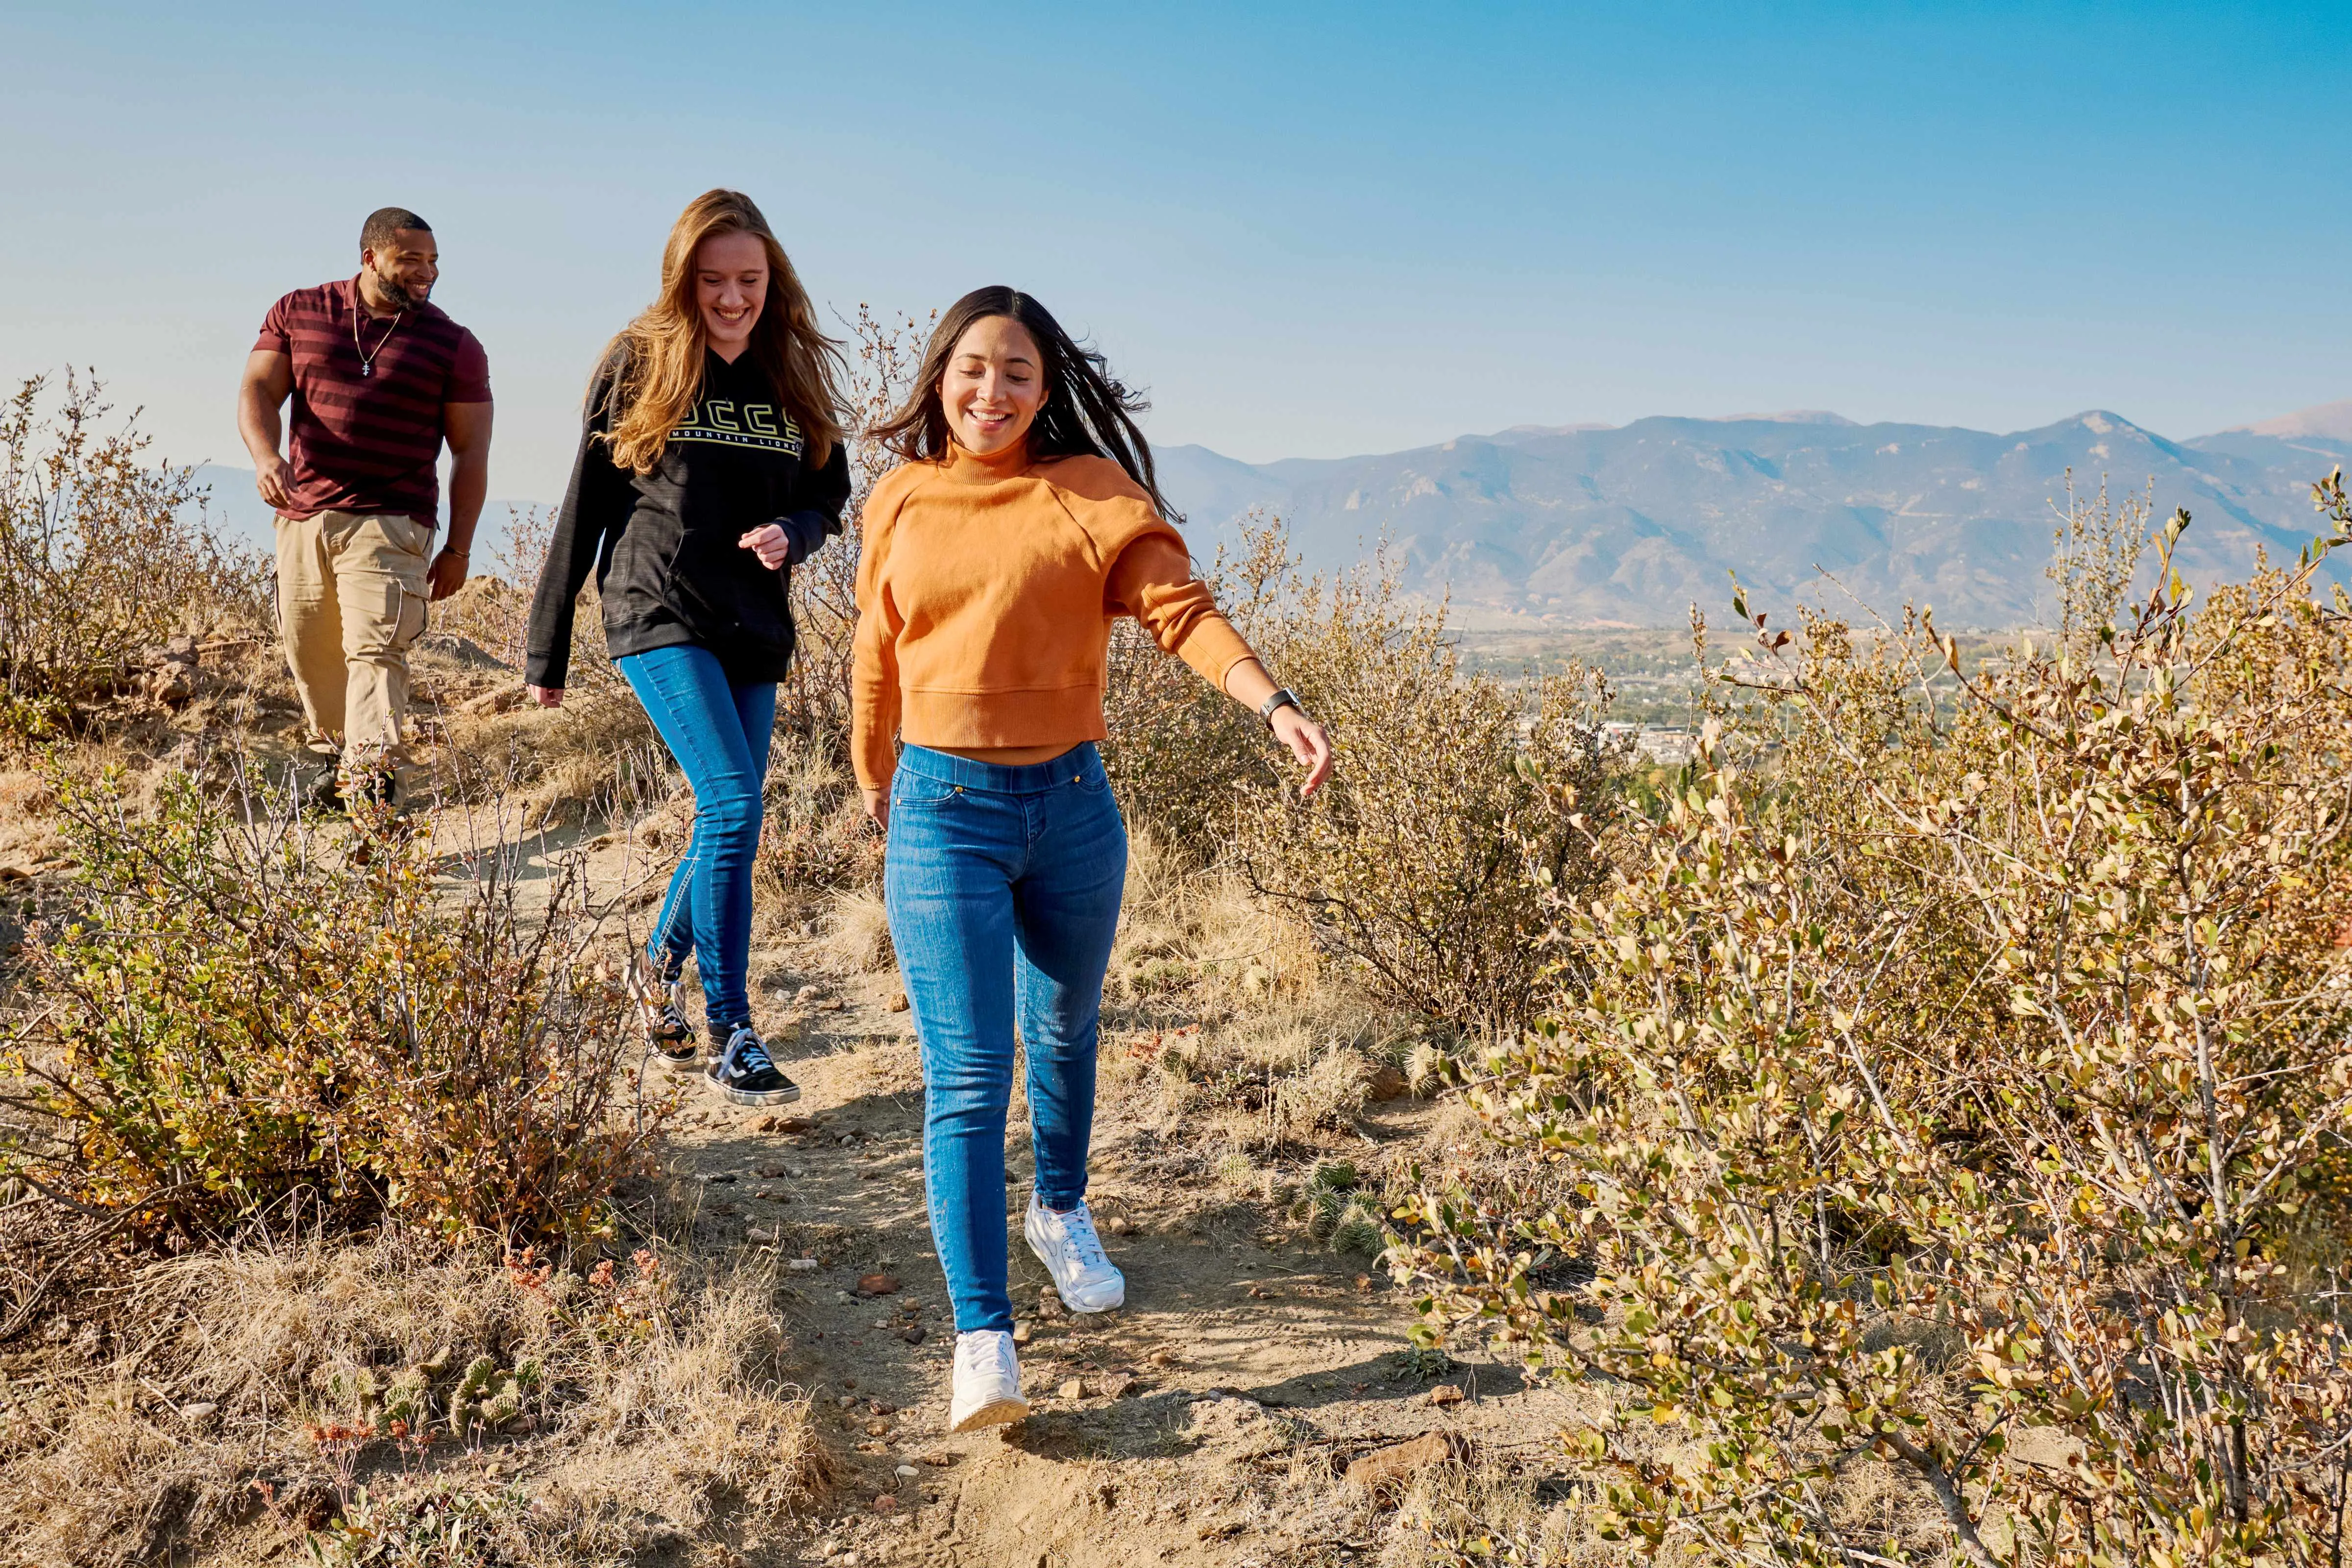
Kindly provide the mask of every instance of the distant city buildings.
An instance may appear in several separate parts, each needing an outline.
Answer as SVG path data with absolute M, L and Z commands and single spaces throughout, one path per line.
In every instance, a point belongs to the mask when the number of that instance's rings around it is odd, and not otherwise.
M 1696 754 L 1696 734 L 1686 728 L 1612 720 L 1600 725 L 1597 739 L 1603 752 L 1629 753 L 1658 765 L 1679 767 L 1691 762 Z M 1531 714 L 1521 716 L 1517 727 L 1520 742 L 1525 745 L 1532 737 L 1537 719 Z
M 1691 762 L 1696 753 L 1696 736 L 1685 728 L 1613 721 L 1601 725 L 1601 736 L 1604 747 L 1628 749 L 1649 762 L 1666 766 L 1680 766 Z

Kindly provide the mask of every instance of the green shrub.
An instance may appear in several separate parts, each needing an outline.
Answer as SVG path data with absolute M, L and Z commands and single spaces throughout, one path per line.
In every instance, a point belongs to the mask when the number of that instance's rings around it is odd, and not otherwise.
M 1609 693 L 1598 678 L 1580 670 L 1514 688 L 1486 676 L 1465 676 L 1445 630 L 1445 608 L 1406 599 L 1387 555 L 1333 580 L 1303 575 L 1279 518 L 1246 523 L 1237 556 L 1221 555 L 1209 575 L 1229 616 L 1274 672 L 1328 729 L 1339 755 L 1333 778 L 1312 802 L 1297 801 L 1295 764 L 1257 720 L 1123 622 L 1114 637 L 1107 700 L 1106 763 L 1125 809 L 1194 865 L 1229 859 L 1258 896 L 1286 907 L 1307 923 L 1320 950 L 1349 965 L 1379 1002 L 1475 1030 L 1516 1026 L 1535 1005 L 1549 955 L 1538 950 L 1549 897 L 1594 886 L 1603 864 L 1570 819 L 1576 801 L 1597 802 L 1612 776 L 1598 732 Z
M 1627 868 L 1602 895 L 1564 910 L 1564 940 L 1590 975 L 1542 1029 L 1493 1049 L 1472 1099 L 1495 1137 L 1541 1176 L 1477 1191 L 1429 1175 L 1399 1213 L 1415 1241 L 1396 1261 L 1426 1286 L 1431 1331 L 1468 1316 L 1522 1347 L 1531 1365 L 1606 1379 L 1624 1398 L 1616 1417 L 1570 1436 L 1596 1481 L 1594 1521 L 1633 1551 L 1703 1563 L 2305 1563 L 2333 1561 L 2340 1540 L 2352 1387 L 2336 1283 L 2352 1237 L 2352 963 L 2343 910 L 2352 889 L 2352 631 L 2311 598 L 2316 558 L 2352 537 L 2340 477 L 2318 488 L 2336 531 L 2294 568 L 2222 588 L 2196 614 L 2168 558 L 2185 516 L 2165 530 L 2158 588 L 2117 618 L 2133 531 L 2076 557 L 2065 634 L 1950 690 L 1958 650 L 1922 621 L 1860 653 L 1837 624 L 1817 620 L 1800 651 L 1764 629 L 1740 679 L 1766 705 L 1733 721 L 1782 746 L 1769 779 L 1734 768 L 1712 725 L 1696 776 L 1656 819 L 1626 813 Z M 1561 1288 L 1571 1258 L 1598 1265 L 1590 1298 Z M 1705 1460 L 1662 1459 L 1657 1432 Z
M 1360 1187 L 1360 1173 L 1350 1162 L 1337 1160 L 1318 1163 L 1293 1205 L 1293 1215 L 1305 1221 L 1310 1237 L 1328 1243 L 1334 1252 L 1379 1254 L 1385 1244 L 1384 1217 L 1378 1203 Z
M 541 910 L 523 911 L 503 856 L 486 855 L 454 889 L 442 883 L 425 843 L 393 827 L 357 839 L 322 834 L 248 790 L 214 798 L 184 774 L 164 784 L 154 817 L 142 821 L 108 788 L 84 788 L 58 773 L 57 787 L 81 885 L 81 912 L 28 949 L 22 999 L 31 1022 L 8 1052 L 16 1135 L 0 1169 L 71 1205 L 122 1215 L 149 1238 L 216 1232 L 296 1194 L 346 1222 L 387 1215 L 443 1229 L 557 1236 L 593 1227 L 616 1181 L 642 1168 L 663 1108 L 630 1099 L 625 997 L 583 960 L 583 894 L 575 874 L 560 875 Z
M 1547 898 L 1579 895 L 1600 881 L 1605 864 L 1571 819 L 1576 804 L 1596 805 L 1611 776 L 1598 726 L 1609 695 L 1598 677 L 1580 671 L 1511 688 L 1487 676 L 1464 676 L 1444 629 L 1444 608 L 1403 599 L 1386 558 L 1332 581 L 1289 582 L 1261 619 L 1281 677 L 1328 727 L 1338 754 L 1333 777 L 1313 800 L 1299 802 L 1287 763 L 1261 761 L 1244 788 L 1234 857 L 1255 890 L 1300 914 L 1325 951 L 1352 963 L 1367 990 L 1381 1002 L 1477 1031 L 1516 1028 L 1536 1006 L 1551 955 L 1538 942 L 1548 922 Z

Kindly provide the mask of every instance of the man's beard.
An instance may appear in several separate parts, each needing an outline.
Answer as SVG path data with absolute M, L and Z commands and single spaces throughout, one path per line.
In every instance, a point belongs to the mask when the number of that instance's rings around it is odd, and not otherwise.
M 380 273 L 371 273 L 383 303 L 396 310 L 405 310 L 416 308 L 426 301 L 431 287 L 430 283 L 410 286 Z

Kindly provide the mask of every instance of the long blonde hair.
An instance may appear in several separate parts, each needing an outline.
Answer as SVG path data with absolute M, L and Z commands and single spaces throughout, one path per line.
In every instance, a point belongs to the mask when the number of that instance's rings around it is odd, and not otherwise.
M 755 235 L 763 242 L 769 267 L 768 292 L 748 349 L 807 440 L 803 460 L 812 468 L 822 467 L 844 436 L 835 375 L 845 373 L 838 343 L 817 330 L 813 308 L 791 262 L 757 205 L 743 193 L 715 188 L 692 200 L 672 227 L 664 253 L 660 292 L 655 300 L 612 340 L 599 365 L 614 374 L 606 398 L 610 419 L 605 442 L 616 465 L 640 474 L 650 472 L 663 457 L 670 433 L 689 416 L 700 395 L 706 342 L 703 321 L 696 300 L 695 256 L 702 241 L 714 236 L 740 232 Z

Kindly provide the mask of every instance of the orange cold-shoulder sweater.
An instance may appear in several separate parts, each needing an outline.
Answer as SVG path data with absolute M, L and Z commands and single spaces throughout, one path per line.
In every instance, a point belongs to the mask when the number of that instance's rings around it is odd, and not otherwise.
M 1148 495 L 1111 459 L 1086 456 L 1030 462 L 1024 450 L 982 459 L 958 447 L 946 459 L 909 461 L 877 484 L 863 508 L 853 680 L 853 766 L 861 786 L 886 788 L 896 768 L 894 735 L 912 744 L 959 750 L 1077 743 L 1107 737 L 1102 708 L 1109 632 L 1116 616 L 1134 615 L 1159 643 L 1222 689 L 1226 675 L 1253 653 L 1194 576 L 1181 535 L 1155 511 Z

